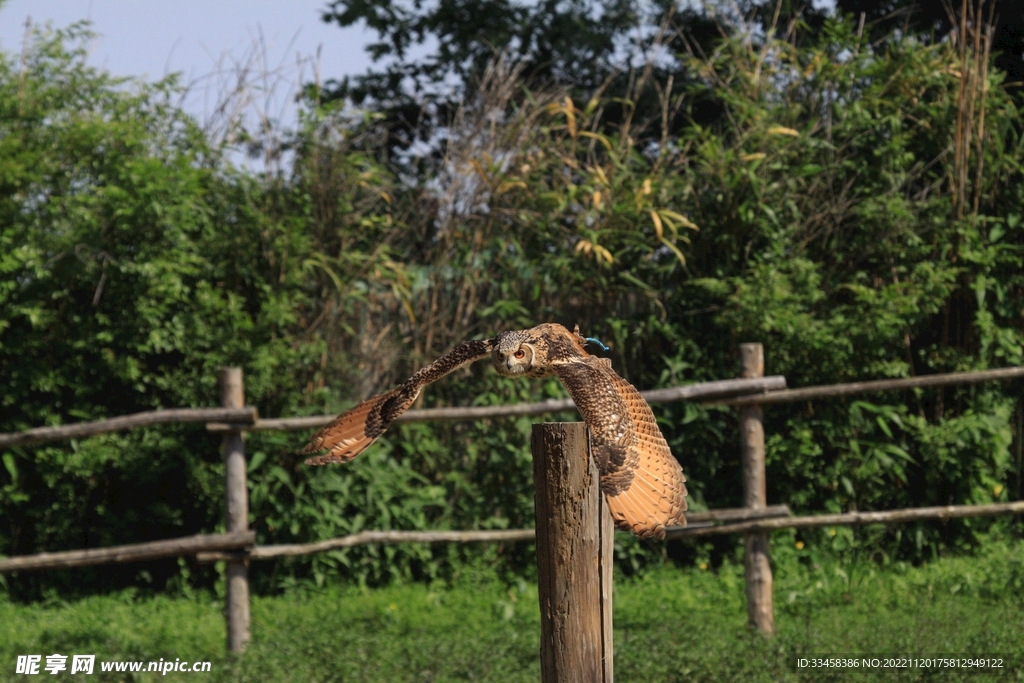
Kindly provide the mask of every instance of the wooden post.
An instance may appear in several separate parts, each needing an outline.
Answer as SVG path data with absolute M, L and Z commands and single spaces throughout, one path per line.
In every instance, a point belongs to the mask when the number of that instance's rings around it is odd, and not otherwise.
M 1017 497 L 1018 501 L 1024 499 L 1024 458 L 1022 458 L 1022 446 L 1024 446 L 1024 396 L 1020 396 L 1016 411 L 1016 427 L 1015 431 L 1016 441 L 1016 459 L 1017 481 L 1018 488 Z
M 223 435 L 223 448 L 225 468 L 226 532 L 248 531 L 248 501 L 246 475 L 246 466 L 243 437 L 241 431 L 229 431 Z M 239 653 L 243 652 L 250 638 L 250 602 L 247 559 L 231 559 L 226 562 L 227 590 L 225 612 L 227 628 L 227 647 L 230 652 Z M 240 408 L 245 405 L 242 368 L 222 368 L 219 374 L 222 407 Z
M 536 533 L 539 591 L 541 614 L 541 663 L 543 683 L 613 683 L 612 608 L 613 524 L 604 496 L 600 490 L 597 469 L 590 456 L 588 432 L 584 423 L 533 424 L 532 435 L 533 468 L 536 488 Z
M 749 623 L 751 627 L 765 634 L 775 633 L 772 596 L 773 580 L 770 563 L 768 532 L 760 531 L 745 534 L 745 580 Z M 740 406 L 739 412 L 744 492 L 744 506 L 759 509 L 766 507 L 765 444 L 763 422 L 763 409 L 759 404 Z M 743 378 L 760 377 L 764 375 L 764 358 L 762 345 L 757 343 L 739 345 Z

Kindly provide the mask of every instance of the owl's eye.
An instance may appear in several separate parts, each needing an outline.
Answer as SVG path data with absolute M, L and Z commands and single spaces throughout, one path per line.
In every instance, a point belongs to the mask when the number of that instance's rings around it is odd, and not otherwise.
M 525 352 L 521 349 L 519 350 L 518 350 L 514 353 L 514 357 L 517 359 L 521 359 L 525 356 Z

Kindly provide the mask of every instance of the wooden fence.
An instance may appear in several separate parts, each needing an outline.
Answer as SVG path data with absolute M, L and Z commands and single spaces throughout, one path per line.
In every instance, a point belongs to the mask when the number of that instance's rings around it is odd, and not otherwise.
M 194 554 L 199 561 L 226 560 L 228 592 L 226 610 L 228 649 L 242 652 L 249 637 L 248 562 L 308 554 L 371 543 L 537 541 L 539 562 L 551 548 L 541 548 L 554 532 L 530 529 L 453 531 L 366 531 L 345 537 L 304 544 L 255 546 L 255 534 L 248 529 L 248 506 L 243 431 L 316 429 L 332 421 L 334 415 L 261 420 L 254 408 L 245 407 L 242 371 L 231 367 L 220 374 L 222 408 L 159 410 L 99 421 L 0 434 L 0 448 L 88 436 L 160 424 L 205 422 L 208 430 L 223 434 L 227 533 L 197 536 L 109 548 L 66 551 L 0 559 L 0 573 L 23 570 L 63 568 Z M 744 508 L 688 513 L 689 526 L 669 529 L 666 537 L 674 539 L 729 533 L 744 533 L 748 613 L 752 627 L 769 634 L 774 630 L 768 533 L 776 529 L 884 523 L 1022 513 L 1024 502 L 824 515 L 794 516 L 785 505 L 767 506 L 765 490 L 763 404 L 846 396 L 863 393 L 1024 378 L 1024 367 L 790 389 L 782 376 L 763 377 L 763 349 L 759 343 L 740 345 L 741 378 L 640 392 L 651 403 L 692 400 L 738 406 L 740 423 L 740 445 L 743 458 Z M 570 398 L 507 406 L 462 407 L 409 410 L 400 421 L 465 420 L 537 415 L 566 411 L 575 408 Z

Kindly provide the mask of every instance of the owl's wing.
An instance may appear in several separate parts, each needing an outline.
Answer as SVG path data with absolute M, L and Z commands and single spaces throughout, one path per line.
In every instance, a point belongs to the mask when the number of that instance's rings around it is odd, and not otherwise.
M 337 417 L 334 421 L 313 435 L 303 450 L 304 454 L 322 453 L 306 460 L 304 464 L 315 465 L 349 461 L 358 455 L 384 433 L 390 424 L 413 404 L 423 387 L 466 365 L 489 355 L 494 347 L 494 339 L 466 341 L 451 351 L 417 372 L 405 382 L 389 392 L 370 398 Z
M 632 532 L 642 538 L 663 538 L 668 525 L 685 524 L 686 497 L 685 476 L 660 431 L 650 407 L 634 387 L 615 373 L 607 359 L 589 357 L 555 365 L 555 372 L 574 400 L 591 432 L 591 452 L 600 473 L 601 485 L 617 527 Z

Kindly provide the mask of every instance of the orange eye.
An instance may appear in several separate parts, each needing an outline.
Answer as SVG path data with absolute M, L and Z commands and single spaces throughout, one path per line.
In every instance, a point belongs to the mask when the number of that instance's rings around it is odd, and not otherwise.
M 520 359 L 522 359 L 525 355 L 525 353 L 522 349 L 518 350 L 514 353 L 515 358 Z

